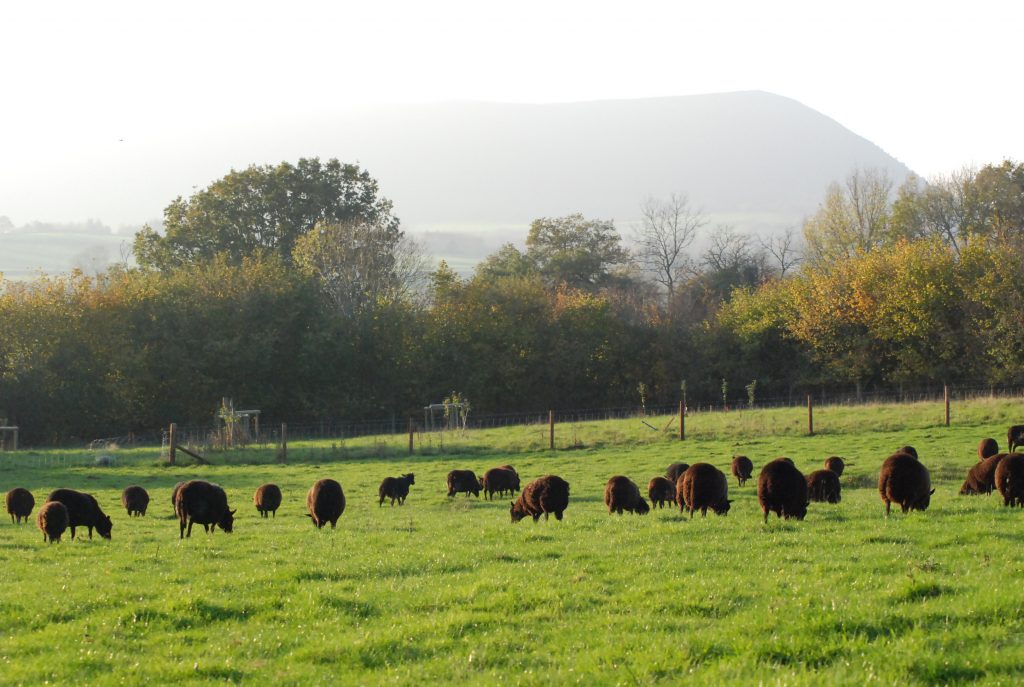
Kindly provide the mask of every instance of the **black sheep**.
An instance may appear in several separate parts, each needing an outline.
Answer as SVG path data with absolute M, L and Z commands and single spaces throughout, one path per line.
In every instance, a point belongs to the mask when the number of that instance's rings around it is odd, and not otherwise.
M 753 469 L 753 463 L 747 456 L 734 456 L 731 467 L 733 476 L 737 477 L 738 486 L 743 486 L 747 480 L 751 477 Z
M 615 513 L 622 515 L 624 511 L 642 515 L 650 512 L 650 507 L 642 497 L 637 485 L 626 476 L 618 475 L 609 479 L 604 494 L 604 501 L 608 509 L 609 514 Z
M 809 473 L 806 477 L 809 501 L 816 502 L 839 503 L 841 499 L 841 486 L 838 474 L 832 470 L 823 469 Z
M 995 483 L 1004 499 L 1004 506 L 1024 506 L 1024 454 L 1016 453 L 1009 453 L 999 463 L 995 471 Z
M 792 518 L 803 520 L 809 504 L 806 479 L 789 458 L 781 457 L 770 462 L 763 467 L 758 480 L 758 497 L 766 523 L 770 512 L 774 512 L 778 517 L 787 519 Z
M 831 471 L 836 474 L 837 477 L 841 477 L 845 469 L 845 464 L 842 458 L 837 456 L 832 456 L 827 458 L 824 464 L 824 468 Z
M 21 487 L 17 487 L 7 492 L 5 498 L 6 509 L 14 523 L 28 522 L 29 517 L 35 504 L 34 498 L 30 491 Z
M 510 511 L 512 523 L 516 522 L 530 515 L 536 523 L 542 513 L 547 521 L 549 514 L 553 513 L 557 520 L 562 520 L 564 512 L 568 505 L 569 495 L 569 484 L 559 476 L 553 475 L 548 475 L 537 479 L 527 485 L 523 490 L 518 500 L 512 503 Z
M 683 463 L 672 463 L 667 469 L 665 475 L 673 484 L 677 483 L 680 476 L 689 468 L 689 464 Z
M 276 511 L 281 505 L 283 498 L 282 493 L 278 485 L 271 483 L 267 483 L 258 487 L 254 493 L 253 500 L 254 505 L 260 514 L 262 518 L 267 518 L 269 513 L 276 519 Z
M 1007 433 L 1008 453 L 1013 453 L 1016 447 L 1024 445 L 1024 425 L 1014 425 L 1009 428 Z
M 447 496 L 451 497 L 458 493 L 463 492 L 468 496 L 471 493 L 478 498 L 480 491 L 480 484 L 474 472 L 470 470 L 453 470 L 448 473 L 446 482 L 448 489 Z
M 391 507 L 395 505 L 396 500 L 401 507 L 408 495 L 410 485 L 415 484 L 414 473 L 408 473 L 398 477 L 388 477 L 383 480 L 379 488 L 379 506 L 381 506 L 385 500 L 390 498 L 391 502 Z
M 998 453 L 982 460 L 972 466 L 968 472 L 966 479 L 961 488 L 959 495 L 991 494 L 995 487 L 995 475 L 998 465 L 1008 454 Z
M 994 438 L 985 438 L 980 441 L 977 450 L 980 462 L 999 453 L 998 444 Z
M 651 479 L 648 484 L 648 495 L 651 502 L 651 506 L 661 508 L 667 504 L 671 506 L 676 500 L 676 490 L 675 483 L 664 477 L 659 476 Z
M 910 510 L 926 510 L 930 504 L 930 496 L 935 492 L 930 486 L 930 474 L 926 467 L 913 455 L 905 451 L 901 451 L 884 460 L 880 473 L 878 486 L 880 495 L 885 505 L 887 517 L 889 515 L 892 503 L 897 503 L 905 514 Z
M 492 499 L 494 494 L 496 493 L 502 496 L 508 491 L 511 495 L 520 490 L 520 479 L 517 473 L 509 467 L 499 467 L 488 470 L 479 480 L 480 486 L 488 500 Z
M 708 463 L 694 463 L 682 474 L 677 483 L 677 503 L 681 511 L 688 510 L 691 520 L 696 509 L 701 511 L 702 517 L 706 517 L 706 513 L 709 507 L 716 515 L 725 515 L 729 512 L 731 502 L 728 498 L 728 480 L 722 471 Z
M 37 524 L 43 535 L 43 542 L 60 542 L 63 532 L 67 529 L 69 520 L 68 511 L 63 503 L 56 501 L 45 502 L 37 514 Z
M 76 527 L 86 526 L 91 540 L 93 527 L 100 536 L 107 539 L 111 539 L 112 521 L 100 508 L 96 500 L 92 495 L 69 489 L 56 489 L 47 496 L 46 502 L 56 501 L 63 503 L 68 512 L 68 523 L 71 533 L 71 538 L 74 539 L 76 534 Z
M 145 516 L 150 498 L 147 492 L 143 487 L 137 485 L 133 485 L 123 489 L 121 497 L 122 503 L 130 517 L 134 515 Z
M 226 533 L 233 532 L 233 517 L 235 510 L 229 510 L 225 491 L 219 485 L 201 480 L 193 480 L 187 482 L 178 489 L 176 497 L 176 512 L 180 523 L 179 538 L 190 537 L 194 522 L 203 525 L 205 531 L 212 534 L 218 526 Z
M 334 529 L 337 521 L 345 510 L 346 502 L 341 485 L 333 479 L 325 478 L 314 483 L 307 495 L 307 505 L 308 515 L 312 520 L 315 526 L 319 529 L 329 522 Z

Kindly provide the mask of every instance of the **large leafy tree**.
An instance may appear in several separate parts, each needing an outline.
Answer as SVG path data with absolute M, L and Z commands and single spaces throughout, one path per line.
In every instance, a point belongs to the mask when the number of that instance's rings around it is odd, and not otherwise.
M 582 214 L 573 214 L 565 217 L 536 219 L 531 225 L 527 239 L 527 255 L 537 267 L 541 275 L 551 285 L 564 284 L 570 287 L 592 291 L 615 284 L 620 270 L 630 263 L 629 253 L 621 244 L 621 238 L 612 221 L 585 219 Z
M 364 222 L 397 230 L 400 221 L 392 214 L 392 202 L 380 196 L 377 181 L 357 165 L 340 163 L 336 158 L 323 163 L 318 158 L 300 159 L 296 165 L 285 162 L 275 166 L 252 166 L 240 171 L 235 170 L 188 198 L 177 197 L 164 211 L 164 235 L 146 225 L 134 238 L 135 258 L 141 266 L 164 270 L 208 260 L 217 255 L 224 255 L 231 264 L 240 264 L 244 258 L 275 253 L 290 264 L 295 241 L 318 223 Z

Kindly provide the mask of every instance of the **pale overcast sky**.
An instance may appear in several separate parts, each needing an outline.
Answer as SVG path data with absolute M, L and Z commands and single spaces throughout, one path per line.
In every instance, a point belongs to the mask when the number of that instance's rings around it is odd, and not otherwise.
M 170 130 L 202 132 L 213 125 L 306 112 L 325 112 L 371 103 L 472 100 L 539 103 L 760 90 L 791 97 L 835 119 L 926 176 L 1003 159 L 1024 159 L 1024 136 L 1020 124 L 1024 103 L 1019 75 L 1024 2 L 820 2 L 539 2 L 491 3 L 479 1 L 269 2 L 73 2 L 3 3 L 0 16 L 0 213 L 18 221 L 98 218 L 112 224 L 152 219 L 118 214 L 116 196 L 81 205 L 63 203 L 61 189 L 76 183 L 60 170 L 81 168 L 81 160 L 133 141 L 153 139 Z

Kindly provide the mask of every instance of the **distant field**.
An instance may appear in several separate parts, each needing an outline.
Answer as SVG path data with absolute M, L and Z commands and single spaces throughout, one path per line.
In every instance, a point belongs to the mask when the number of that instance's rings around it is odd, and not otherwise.
M 0 453 L 0 490 L 26 485 L 40 502 L 53 487 L 70 486 L 93 492 L 114 519 L 113 539 L 44 544 L 36 527 L 0 524 L 0 684 L 258 683 L 263 684 L 769 684 L 1017 684 L 1024 678 L 1024 589 L 1017 581 L 1024 570 L 1024 513 L 1003 508 L 999 497 L 958 497 L 957 491 L 982 436 L 1004 440 L 1006 425 L 1024 419 L 1024 401 L 994 400 L 956 405 L 953 428 L 943 427 L 937 404 L 819 409 L 815 418 L 820 434 L 806 438 L 800 410 L 751 411 L 690 416 L 682 444 L 633 420 L 558 426 L 559 451 L 546 451 L 546 426 L 420 436 L 417 456 L 405 456 L 405 436 L 292 444 L 287 465 L 274 464 L 272 447 L 209 456 L 218 466 L 162 466 L 156 449 L 114 450 L 115 467 L 90 467 L 93 456 L 81 450 Z M 805 522 L 761 521 L 754 484 L 729 488 L 734 507 L 728 516 L 689 520 L 672 509 L 639 516 L 608 517 L 601 500 L 605 481 L 624 473 L 643 486 L 673 461 L 710 461 L 725 470 L 736 451 L 761 464 L 786 454 L 807 472 L 835 453 L 848 459 L 841 505 L 813 504 Z M 453 467 L 482 470 L 508 462 L 527 480 L 552 472 L 570 481 L 572 497 L 565 521 L 509 524 L 508 501 L 444 497 L 444 476 Z M 916 446 L 938 489 L 928 512 L 884 518 L 875 483 L 881 460 L 905 442 Z M 168 497 L 177 480 L 204 477 L 225 485 L 236 514 L 236 530 L 180 540 Z M 341 481 L 349 502 L 336 530 L 316 531 L 303 514 L 306 489 L 324 475 Z M 376 490 L 381 478 L 409 471 L 417 475 L 406 507 L 377 507 Z M 264 480 L 279 483 L 286 499 L 276 519 L 260 520 L 251 504 L 251 493 Z M 118 502 L 121 487 L 141 483 L 153 495 L 149 516 L 129 520 Z M 660 430 L 671 419 L 648 418 Z

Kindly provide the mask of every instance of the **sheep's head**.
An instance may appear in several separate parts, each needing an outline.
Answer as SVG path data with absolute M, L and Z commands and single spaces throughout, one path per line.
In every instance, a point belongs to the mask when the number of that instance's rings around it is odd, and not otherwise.
M 512 523 L 516 523 L 522 519 L 527 516 L 526 510 L 520 507 L 514 502 L 510 502 L 511 506 L 510 511 L 511 519 Z
M 413 473 L 409 473 L 403 476 L 407 478 L 407 479 L 410 485 L 411 485 L 415 484 L 414 475 Z
M 107 515 L 101 515 L 95 526 L 97 533 L 104 538 L 109 539 L 111 538 L 112 524 L 111 518 Z
M 644 499 L 640 498 L 636 506 L 635 511 L 636 514 L 641 515 L 647 514 L 650 510 L 648 503 Z
M 225 533 L 231 533 L 233 528 L 233 516 L 236 511 L 234 510 L 228 510 L 217 524 Z
M 731 507 L 732 500 L 725 499 L 711 508 L 718 515 L 727 515 Z

